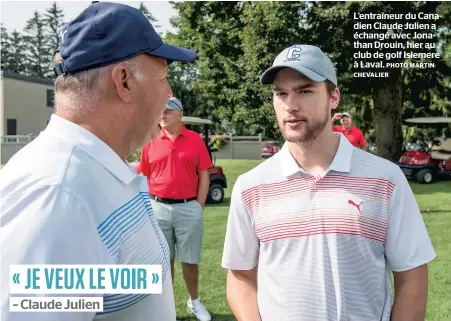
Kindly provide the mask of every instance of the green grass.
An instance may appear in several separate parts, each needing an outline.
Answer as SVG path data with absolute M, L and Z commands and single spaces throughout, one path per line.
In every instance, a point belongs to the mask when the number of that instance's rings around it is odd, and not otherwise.
M 429 294 L 426 321 L 444 321 L 451 320 L 451 181 L 443 181 L 429 185 L 411 184 L 422 212 L 425 223 L 438 257 L 430 264 L 429 275 Z M 199 290 L 201 299 L 212 315 L 214 321 L 230 321 L 235 320 L 228 306 L 225 295 L 226 272 L 220 267 L 231 190 L 238 175 L 247 171 L 257 165 L 260 161 L 238 160 L 221 160 L 216 163 L 223 166 L 228 179 L 229 188 L 227 189 L 225 202 L 219 205 L 208 205 L 205 211 L 205 223 L 201 265 L 200 270 Z M 176 264 L 175 273 L 175 294 L 178 320 L 194 320 L 196 319 L 187 313 L 185 308 L 188 295 L 181 272 L 180 264 Z
M 234 183 L 239 175 L 259 164 L 259 161 L 240 160 L 228 161 L 221 160 L 215 164 L 223 166 L 228 182 L 228 188 L 226 189 L 225 200 L 222 204 L 216 205 L 208 205 L 205 210 L 204 215 L 204 232 L 202 254 L 202 259 L 199 269 L 199 294 L 203 303 L 212 315 L 212 320 L 216 321 L 227 320 L 237 320 L 233 317 L 226 300 L 226 293 L 225 289 L 226 275 L 225 271 L 221 266 L 222 251 L 224 242 L 225 231 L 230 201 L 230 194 Z M 175 269 L 175 279 L 174 292 L 176 303 L 178 320 L 197 320 L 186 312 L 186 302 L 188 297 L 188 293 L 183 278 L 180 264 L 176 264 Z
M 451 320 L 451 180 L 428 185 L 411 184 L 415 193 L 427 227 L 438 257 L 430 264 L 430 270 L 429 294 L 426 321 L 442 321 Z M 223 166 L 228 179 L 229 187 L 226 191 L 226 199 L 224 203 L 219 205 L 208 205 L 205 211 L 204 240 L 203 238 L 202 261 L 200 266 L 199 291 L 201 299 L 211 314 L 214 321 L 237 320 L 233 317 L 226 300 L 225 286 L 226 282 L 226 273 L 221 267 L 221 259 L 231 190 L 238 175 L 247 171 L 257 165 L 260 161 L 236 160 L 221 160 L 216 164 Z M 186 303 L 188 296 L 182 275 L 180 264 L 176 264 L 175 271 L 175 284 L 174 289 L 178 320 L 197 320 L 186 312 Z

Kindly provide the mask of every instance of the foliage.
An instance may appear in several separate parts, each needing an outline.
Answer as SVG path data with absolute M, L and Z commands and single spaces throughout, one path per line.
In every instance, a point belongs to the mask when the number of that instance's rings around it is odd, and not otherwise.
M 144 15 L 149 21 L 153 23 L 158 22 L 158 21 L 152 14 L 144 4 L 143 2 L 140 2 L 139 8 L 138 8 Z
M 226 135 L 213 135 L 210 137 L 210 141 L 214 144 L 212 144 L 212 147 L 218 150 L 219 150 L 230 142 L 230 140 L 228 136 Z
M 59 38 L 59 33 L 66 22 L 63 10 L 59 6 L 57 2 L 54 2 L 43 12 L 34 11 L 33 15 L 27 22 L 23 31 L 14 30 L 8 31 L 5 25 L 1 23 L 1 69 L 7 71 L 18 73 L 25 75 L 49 78 L 53 78 L 53 55 L 58 46 Z M 158 22 L 141 1 L 139 8 L 148 19 L 153 23 Z
M 191 48 L 197 51 L 198 55 L 197 63 L 192 67 L 197 69 L 190 74 L 197 74 L 194 78 L 185 77 L 185 83 L 187 87 L 192 86 L 197 96 L 201 96 L 201 104 L 196 105 L 196 113 L 204 115 L 208 115 L 218 127 L 225 121 L 225 124 L 232 122 L 238 104 L 237 93 L 243 79 L 241 75 L 243 71 L 237 63 L 238 58 L 242 53 L 238 33 L 243 26 L 238 18 L 243 6 L 236 2 L 222 2 L 181 2 L 173 3 L 179 14 L 172 22 L 174 27 L 179 29 L 176 35 L 168 34 L 168 38 L 176 44 Z
M 43 33 L 46 40 L 44 48 L 47 54 L 46 61 L 44 64 L 45 68 L 45 73 L 44 73 L 46 77 L 53 77 L 53 58 L 52 54 L 59 45 L 60 35 L 59 33 L 62 29 L 64 25 L 64 14 L 62 9 L 58 7 L 57 3 L 53 2 L 51 6 L 46 10 L 43 16 L 44 29 Z
M 254 135 L 260 133 L 265 137 L 276 139 L 280 137 L 272 106 L 270 88 L 259 85 L 259 77 L 281 50 L 293 44 L 306 43 L 320 46 L 336 65 L 342 97 L 340 111 L 349 111 L 355 115 L 354 120 L 365 132 L 369 141 L 375 143 L 381 156 L 393 160 L 398 158 L 403 140 L 402 117 L 445 115 L 450 114 L 450 75 L 451 45 L 449 31 L 450 5 L 438 2 L 178 2 L 173 4 L 180 16 L 172 21 L 178 32 L 169 38 L 178 44 L 192 48 L 198 52 L 199 58 L 196 65 L 196 78 L 187 78 L 185 84 L 192 82 L 191 86 L 199 90 L 195 93 L 208 103 L 198 107 L 206 113 L 211 112 L 216 121 L 222 121 L 222 130 L 244 135 Z M 390 69 L 388 78 L 353 78 L 353 72 L 360 69 L 354 67 L 353 47 L 354 13 L 415 13 L 419 12 L 432 13 L 439 12 L 441 17 L 437 22 L 438 30 L 431 30 L 436 40 L 436 46 L 443 59 L 435 60 L 437 67 L 430 69 Z M 394 49 L 382 49 L 383 54 L 391 53 Z M 365 67 L 364 71 L 380 71 Z
M 44 33 L 45 24 L 42 16 L 39 12 L 35 11 L 33 17 L 28 20 L 24 32 L 24 42 L 26 43 L 25 50 L 25 59 L 29 74 L 35 75 L 40 77 L 44 77 L 47 70 L 46 66 L 48 65 L 51 55 L 47 49 L 46 40 Z
M 128 163 L 139 162 L 141 155 L 142 149 L 136 149 L 134 153 L 130 154 L 127 158 Z
M 234 1 L 194 2 L 171 2 L 179 14 L 170 21 L 178 32 L 165 35 L 164 41 L 196 50 L 199 58 L 193 63 L 174 63 L 170 65 L 168 77 L 174 93 L 184 104 L 185 114 L 211 119 L 214 123 L 213 131 L 232 133 L 238 135 L 253 135 L 262 134 L 265 139 L 280 139 L 279 128 L 275 120 L 270 87 L 260 85 L 259 78 L 280 51 L 293 44 L 307 43 L 319 46 L 329 56 L 336 66 L 341 96 L 339 111 L 350 111 L 354 116 L 354 122 L 365 132 L 368 142 L 376 144 L 379 155 L 392 160 L 397 159 L 404 139 L 415 139 L 417 131 L 412 131 L 404 138 L 402 118 L 425 116 L 451 116 L 451 2 L 422 1 L 418 2 L 335 2 L 331 1 L 309 2 L 238 2 Z M 352 73 L 359 70 L 372 71 L 381 71 L 370 67 L 362 68 L 354 65 L 353 49 L 354 13 L 440 13 L 436 30 L 429 31 L 435 38 L 435 47 L 429 50 L 439 52 L 442 58 L 434 61 L 437 67 L 428 69 L 391 69 L 389 78 L 355 78 Z M 29 75 L 51 77 L 50 63 L 58 36 L 57 31 L 63 24 L 64 14 L 54 2 L 44 13 L 34 12 L 23 32 L 14 31 L 10 32 L 2 25 L 1 40 L 2 69 Z M 156 27 L 157 21 L 141 1 L 139 8 Z M 381 49 L 382 54 L 390 53 L 394 49 Z M 368 30 L 369 34 L 386 30 Z M 418 20 L 409 22 L 425 22 Z

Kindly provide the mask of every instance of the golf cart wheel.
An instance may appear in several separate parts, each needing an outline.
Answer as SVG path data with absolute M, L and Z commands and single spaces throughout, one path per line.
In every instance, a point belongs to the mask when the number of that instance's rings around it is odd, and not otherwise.
M 430 169 L 421 169 L 417 174 L 417 180 L 419 183 L 428 184 L 432 183 L 434 180 L 434 174 L 432 170 Z
M 210 202 L 210 203 L 217 204 L 222 202 L 224 198 L 224 190 L 222 186 L 218 184 L 212 184 L 209 188 L 208 198 Z

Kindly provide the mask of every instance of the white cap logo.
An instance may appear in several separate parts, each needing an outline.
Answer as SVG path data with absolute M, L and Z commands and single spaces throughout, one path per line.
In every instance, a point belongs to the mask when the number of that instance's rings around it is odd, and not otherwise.
M 302 52 L 302 48 L 298 46 L 293 46 L 288 49 L 287 58 L 287 60 L 300 60 L 301 52 Z
M 66 31 L 67 33 L 67 28 L 66 30 L 63 31 L 62 29 L 60 32 L 61 42 L 63 45 L 64 42 L 64 38 Z

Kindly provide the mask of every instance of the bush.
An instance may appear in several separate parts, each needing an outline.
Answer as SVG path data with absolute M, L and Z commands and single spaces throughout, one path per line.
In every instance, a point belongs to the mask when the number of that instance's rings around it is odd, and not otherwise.
M 215 135 L 211 136 L 211 141 L 213 141 L 212 147 L 218 150 L 228 143 L 229 143 L 229 138 L 224 135 Z
M 139 162 L 141 155 L 141 153 L 142 149 L 137 149 L 136 151 L 127 157 L 127 161 L 130 163 L 137 162 Z

